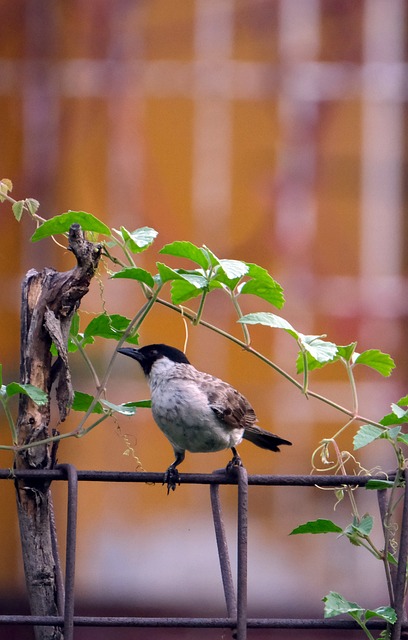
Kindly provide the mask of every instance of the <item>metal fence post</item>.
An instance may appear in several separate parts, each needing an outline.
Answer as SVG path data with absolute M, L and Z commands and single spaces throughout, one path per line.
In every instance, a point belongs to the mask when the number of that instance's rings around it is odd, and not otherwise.
M 211 484 L 210 489 L 211 505 L 219 558 L 221 572 L 228 617 L 236 619 L 237 615 L 237 603 L 233 581 L 227 541 L 223 519 L 219 491 L 219 484 Z
M 399 547 L 398 564 L 396 580 L 395 601 L 395 609 L 397 616 L 397 622 L 392 626 L 391 636 L 392 640 L 400 640 L 402 628 L 402 624 L 406 619 L 404 607 L 406 580 L 408 549 L 408 470 L 405 468 L 405 487 L 403 511 L 402 517 L 400 542 Z
M 60 464 L 57 468 L 63 470 L 66 474 L 68 482 L 67 517 L 66 561 L 65 586 L 64 621 L 64 640 L 73 640 L 74 635 L 74 579 L 75 575 L 76 541 L 77 510 L 78 498 L 78 474 L 76 468 L 70 464 Z
M 245 467 L 237 467 L 238 477 L 238 539 L 237 543 L 238 559 L 237 592 L 237 640 L 246 640 L 247 636 L 247 552 L 248 530 L 248 476 Z

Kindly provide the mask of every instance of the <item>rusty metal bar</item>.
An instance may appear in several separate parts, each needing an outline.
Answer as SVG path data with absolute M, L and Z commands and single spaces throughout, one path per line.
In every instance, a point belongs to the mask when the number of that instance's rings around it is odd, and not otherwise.
M 389 537 L 389 532 L 386 523 L 389 505 L 388 491 L 390 491 L 386 489 L 377 490 L 377 498 L 384 538 L 385 542 L 384 553 L 387 554 L 390 552 Z M 390 606 L 395 607 L 395 595 L 396 589 L 397 567 L 389 562 L 389 576 L 387 576 L 387 584 L 390 601 Z M 388 538 L 388 545 L 387 541 Z
M 237 467 L 238 477 L 238 512 L 237 535 L 237 640 L 246 640 L 247 636 L 247 561 L 248 555 L 247 551 L 248 533 L 248 477 L 246 469 L 243 466 Z
M 404 607 L 405 598 L 408 549 L 408 471 L 406 468 L 404 472 L 405 478 L 405 490 L 403 510 L 401 526 L 401 533 L 399 547 L 398 564 L 396 580 L 395 599 L 395 611 L 397 615 L 397 622 L 392 626 L 391 636 L 392 640 L 400 640 L 402 624 L 406 619 L 406 613 Z
M 103 617 L 83 616 L 74 616 L 74 625 L 85 627 L 126 627 L 167 628 L 171 627 L 190 628 L 232 628 L 236 627 L 236 621 L 228 618 L 162 617 L 132 617 L 110 616 Z M 310 619 L 276 618 L 247 618 L 247 629 L 265 628 L 284 629 L 307 629 L 326 630 L 330 629 L 361 630 L 360 626 L 351 619 L 326 619 L 322 618 Z M 21 625 L 62 626 L 65 619 L 61 616 L 0 615 L 0 624 Z M 367 628 L 375 630 L 381 630 L 386 628 L 384 621 L 373 619 L 368 621 Z M 408 630 L 408 623 L 402 623 L 402 630 Z
M 248 484 L 252 486 L 311 486 L 336 487 L 344 485 L 365 486 L 369 480 L 373 480 L 377 476 L 333 475 L 322 476 L 318 475 L 248 475 Z M 78 470 L 78 481 L 154 483 L 162 484 L 163 473 Z M 207 484 L 236 485 L 237 481 L 233 474 L 227 474 L 221 471 L 209 474 L 180 473 L 180 484 Z M 11 480 L 22 477 L 53 480 L 66 480 L 63 470 L 20 470 L 0 469 L 0 479 L 7 479 Z M 381 474 L 380 478 L 386 477 L 388 481 L 395 479 L 395 473 Z
M 76 468 L 70 464 L 58 465 L 58 469 L 62 469 L 66 475 L 68 483 L 67 514 L 66 560 L 65 589 L 64 618 L 64 640 L 73 640 L 74 628 L 74 582 L 75 576 L 76 542 L 77 509 L 78 501 L 78 477 Z
M 222 514 L 221 504 L 218 484 L 212 484 L 210 487 L 210 493 L 213 519 L 217 544 L 218 553 L 225 598 L 226 602 L 227 613 L 230 618 L 236 619 L 237 615 L 237 604 L 234 586 L 233 582 L 231 566 L 226 535 Z

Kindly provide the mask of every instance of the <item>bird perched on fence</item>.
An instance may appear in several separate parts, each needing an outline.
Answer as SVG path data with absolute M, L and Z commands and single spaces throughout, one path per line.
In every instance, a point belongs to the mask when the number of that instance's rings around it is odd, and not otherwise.
M 259 447 L 278 452 L 280 445 L 292 445 L 289 441 L 262 429 L 254 423 L 257 419 L 254 410 L 244 396 L 227 383 L 209 374 L 197 370 L 189 361 L 183 352 L 173 347 L 163 344 L 151 344 L 138 349 L 132 348 L 119 348 L 118 352 L 137 360 L 142 368 L 150 386 L 152 411 L 155 422 L 167 437 L 173 447 L 175 459 L 165 473 L 163 483 L 167 484 L 168 492 L 175 489 L 179 479 L 178 467 L 185 457 L 185 451 L 196 452 L 214 452 L 230 448 L 234 457 L 227 466 L 227 471 L 242 462 L 235 448 L 244 438 Z

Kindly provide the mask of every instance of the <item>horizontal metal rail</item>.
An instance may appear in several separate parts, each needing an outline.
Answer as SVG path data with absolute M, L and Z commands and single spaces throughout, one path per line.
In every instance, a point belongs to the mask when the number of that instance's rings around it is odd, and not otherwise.
M 369 480 L 373 480 L 373 476 L 356 475 L 248 475 L 248 485 L 265 486 L 315 486 L 336 487 L 344 485 L 365 486 Z M 151 483 L 163 484 L 163 473 L 143 472 L 98 471 L 90 470 L 77 470 L 78 481 Z M 210 474 L 180 473 L 180 484 L 202 484 L 237 485 L 238 479 L 231 474 L 227 474 L 223 469 Z M 28 478 L 35 479 L 47 479 L 51 481 L 66 480 L 66 474 L 63 469 L 58 469 L 50 470 L 20 470 L 0 469 L 0 479 Z M 396 474 L 383 474 L 374 478 L 393 480 Z
M 156 617 L 94 616 L 73 616 L 74 626 L 89 627 L 125 627 L 172 628 L 176 627 L 185 628 L 233 628 L 237 626 L 237 619 L 218 617 L 213 618 L 209 617 Z M 259 628 L 300 629 L 334 629 L 357 630 L 362 628 L 352 620 L 342 620 L 318 618 L 305 619 L 301 618 L 247 618 L 247 627 L 253 629 Z M 0 615 L 0 624 L 21 625 L 62 626 L 65 619 L 61 616 Z M 371 629 L 385 629 L 385 624 L 379 620 L 372 620 L 367 622 L 367 627 Z M 408 623 L 402 623 L 402 629 L 408 629 Z
M 168 617 L 74 616 L 74 586 L 76 543 L 76 525 L 79 482 L 162 483 L 163 473 L 79 470 L 72 465 L 61 465 L 52 470 L 20 470 L 0 469 L 0 480 L 12 480 L 18 478 L 42 479 L 50 481 L 64 481 L 68 482 L 65 591 L 64 616 L 0 615 L 0 625 L 61 626 L 64 630 L 64 640 L 73 640 L 75 627 L 84 626 L 92 627 L 203 628 L 230 628 L 238 640 L 246 640 L 247 629 L 266 628 L 276 629 L 355 630 L 360 628 L 352 619 L 260 618 L 247 618 L 247 539 L 248 517 L 248 486 L 313 487 L 338 487 L 345 486 L 364 487 L 374 476 L 336 475 L 248 475 L 244 467 L 238 467 L 228 474 L 224 469 L 208 474 L 180 474 L 180 484 L 210 485 L 211 506 L 228 617 Z M 223 520 L 219 490 L 220 485 L 238 485 L 237 497 L 238 503 L 237 534 L 237 595 L 235 592 Z M 401 570 L 399 585 L 399 608 L 398 635 L 393 634 L 393 638 L 400 638 L 403 630 L 408 630 L 408 624 L 403 617 L 403 596 L 404 583 Z M 407 537 L 401 544 L 399 562 L 405 568 L 408 551 Z M 386 629 L 385 621 L 374 619 L 369 621 L 367 626 L 372 629 Z M 408 507 L 406 501 L 403 522 L 408 532 Z M 393 479 L 395 474 L 382 474 L 376 478 Z

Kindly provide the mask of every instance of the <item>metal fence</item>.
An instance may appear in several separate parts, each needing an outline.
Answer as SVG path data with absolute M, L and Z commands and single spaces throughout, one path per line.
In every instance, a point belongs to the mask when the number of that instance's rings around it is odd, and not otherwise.
M 247 566 L 248 486 L 337 487 L 346 486 L 363 487 L 372 476 L 268 475 L 248 475 L 244 467 L 237 468 L 235 477 L 220 470 L 210 474 L 180 474 L 181 484 L 200 484 L 209 485 L 214 525 L 227 612 L 227 617 L 148 617 L 76 616 L 74 610 L 74 588 L 77 530 L 78 482 L 161 483 L 163 475 L 158 473 L 95 471 L 77 470 L 73 465 L 63 464 L 53 470 L 12 472 L 8 469 L 0 469 L 0 480 L 12 480 L 17 477 L 67 482 L 68 487 L 67 510 L 65 593 L 64 615 L 58 616 L 0 615 L 0 625 L 22 625 L 61 626 L 64 630 L 64 640 L 73 640 L 75 627 L 191 628 L 230 628 L 236 640 L 246 640 L 248 629 L 336 630 L 353 631 L 360 628 L 352 619 L 249 618 L 247 614 Z M 405 579 L 408 551 L 408 482 L 406 482 L 404 506 L 401 525 L 402 536 L 400 541 L 395 599 L 395 607 L 398 619 L 392 630 L 392 640 L 408 637 L 408 624 L 405 620 L 404 601 Z M 220 485 L 237 485 L 238 516 L 237 521 L 237 570 L 235 590 L 219 492 Z M 378 620 L 370 620 L 367 626 L 372 629 L 385 629 L 385 622 Z M 379 502 L 383 501 L 384 491 L 378 491 Z

